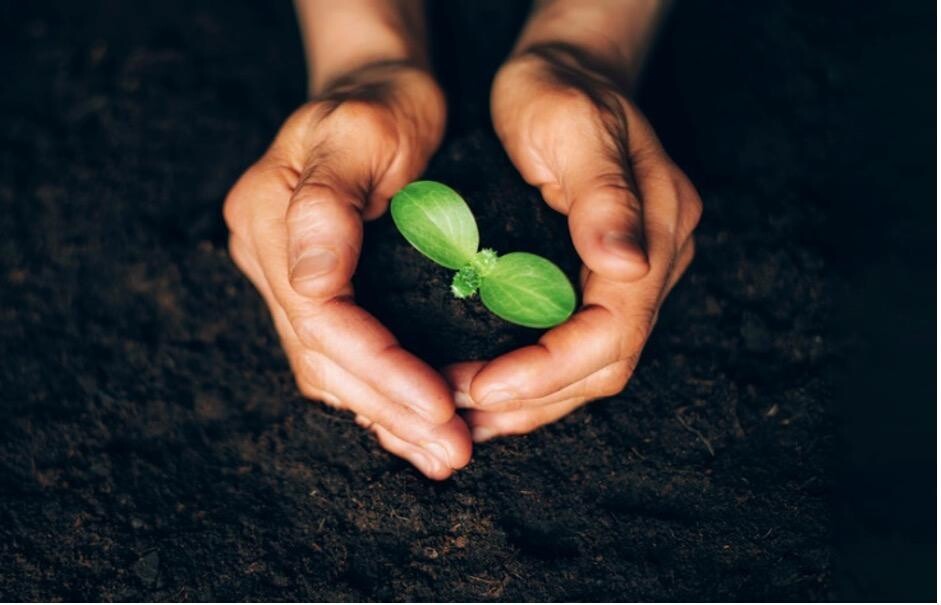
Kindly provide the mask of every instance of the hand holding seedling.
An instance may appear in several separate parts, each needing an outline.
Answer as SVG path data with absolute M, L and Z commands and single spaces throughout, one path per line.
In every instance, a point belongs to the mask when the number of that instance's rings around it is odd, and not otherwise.
M 701 213 L 701 201 L 687 178 L 665 153 L 651 127 L 626 94 L 651 32 L 658 2 L 607 3 L 601 8 L 590 2 L 543 2 L 527 24 L 513 57 L 498 73 L 490 95 L 494 127 L 516 167 L 527 182 L 538 187 L 549 206 L 567 215 L 573 242 L 585 265 L 581 277 L 582 309 L 564 324 L 546 333 L 536 345 L 514 351 L 492 361 L 457 364 L 446 371 L 476 441 L 529 431 L 556 420 L 589 401 L 621 392 L 631 375 L 663 301 L 693 259 L 693 232 Z
M 380 216 L 394 193 L 419 175 L 441 138 L 445 119 L 444 96 L 422 65 L 421 57 L 410 57 L 407 46 L 395 43 L 397 33 L 386 31 L 387 24 L 410 16 L 383 13 L 396 10 L 392 3 L 351 0 L 342 4 L 351 12 L 335 11 L 336 3 L 298 5 L 308 36 L 314 99 L 297 110 L 284 124 L 268 151 L 245 173 L 227 197 L 224 210 L 230 233 L 230 252 L 238 267 L 250 278 L 267 303 L 302 394 L 355 412 L 358 422 L 374 431 L 384 448 L 408 460 L 429 477 L 443 479 L 470 460 L 471 444 L 467 426 L 456 413 L 449 387 L 439 373 L 400 347 L 390 331 L 352 301 L 351 279 L 362 243 L 362 220 Z M 356 9 L 361 12 L 352 31 L 343 20 L 355 17 Z M 331 39 L 344 31 L 345 40 Z
M 407 191 L 393 218 L 410 242 L 433 260 L 456 271 L 452 289 L 458 297 L 478 295 L 489 310 L 510 321 L 536 327 L 556 326 L 534 344 L 493 360 L 458 364 L 445 369 L 446 379 L 401 347 L 389 331 L 353 302 L 350 280 L 360 253 L 363 221 L 383 213 L 390 197 L 418 177 L 441 139 L 445 119 L 444 96 L 426 70 L 423 8 L 417 0 L 296 0 L 308 61 L 312 99 L 286 121 L 268 151 L 241 177 L 224 204 L 232 257 L 266 300 L 302 394 L 355 412 L 357 422 L 373 431 L 385 449 L 410 461 L 427 476 L 441 480 L 468 463 L 473 439 L 526 432 L 562 417 L 588 401 L 621 391 L 631 374 L 664 299 L 694 257 L 692 233 L 701 213 L 701 201 L 685 176 L 666 156 L 648 122 L 625 95 L 641 64 L 663 2 L 656 0 L 538 0 L 511 59 L 499 71 L 490 94 L 494 126 L 510 157 L 526 181 L 538 187 L 549 206 L 567 215 L 573 242 L 585 265 L 581 277 L 582 310 L 570 317 L 576 297 L 566 278 L 549 261 L 524 252 L 479 250 L 476 223 L 465 205 L 444 202 L 443 214 L 458 222 L 415 219 Z M 430 197 L 448 200 L 440 189 Z M 457 416 L 455 404 L 467 409 Z

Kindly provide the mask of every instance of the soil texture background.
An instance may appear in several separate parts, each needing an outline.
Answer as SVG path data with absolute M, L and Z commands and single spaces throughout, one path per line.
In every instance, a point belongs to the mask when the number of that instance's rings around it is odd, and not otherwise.
M 922 312 L 927 290 L 904 290 L 934 280 L 905 259 L 930 253 L 932 176 L 932 8 L 930 3 L 865 8 L 856 2 L 679 2 L 662 34 L 639 99 L 670 151 L 700 189 L 705 205 L 696 261 L 667 302 L 634 376 L 623 394 L 593 404 L 534 434 L 478 446 L 471 464 L 449 481 L 433 483 L 379 448 L 349 415 L 300 398 L 262 300 L 229 260 L 220 204 L 243 169 L 262 153 L 283 118 L 305 98 L 304 61 L 290 3 L 55 1 L 6 3 L 0 10 L 0 471 L 0 600 L 821 600 L 864 594 L 873 599 L 900 596 L 856 565 L 891 555 L 915 579 L 933 560 L 908 561 L 889 531 L 871 557 L 862 545 L 874 542 L 855 520 L 897 515 L 895 507 L 858 508 L 892 471 L 871 441 L 840 437 L 855 418 L 867 431 L 884 419 L 864 404 L 850 415 L 841 403 L 838 370 L 861 349 L 889 364 L 840 320 L 864 312 L 843 301 L 860 280 L 875 294 L 898 293 L 912 308 L 886 317 L 927 348 L 934 322 Z M 573 275 L 579 268 L 563 222 L 516 174 L 486 123 L 489 77 L 507 52 L 528 7 L 523 2 L 439 2 L 430 7 L 436 67 L 450 96 L 450 132 L 426 174 L 463 192 L 478 218 L 483 243 L 502 252 L 525 250 L 549 256 Z M 452 300 L 446 288 L 450 275 L 412 251 L 385 216 L 368 227 L 357 295 L 412 350 L 435 363 L 492 356 L 536 339 L 539 333 L 499 322 L 476 302 Z M 886 409 L 905 410 L 920 390 L 887 386 Z M 909 439 L 921 444 L 933 434 L 933 409 L 908 416 L 923 428 Z M 890 421 L 881 434 L 891 446 L 903 440 Z M 894 478 L 900 499 L 913 479 L 902 473 Z M 876 479 L 843 485 L 845 474 Z

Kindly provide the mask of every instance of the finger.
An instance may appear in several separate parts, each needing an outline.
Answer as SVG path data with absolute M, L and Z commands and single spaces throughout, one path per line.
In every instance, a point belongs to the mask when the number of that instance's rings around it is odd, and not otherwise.
M 426 364 L 403 349 L 389 331 L 374 318 L 350 300 L 352 290 L 349 284 L 341 290 L 341 297 L 316 301 L 297 293 L 289 282 L 286 268 L 288 253 L 284 222 L 278 219 L 278 203 L 288 185 L 283 181 L 262 181 L 255 190 L 260 202 L 271 201 L 271 204 L 259 203 L 260 215 L 253 222 L 253 255 L 261 269 L 274 301 L 285 311 L 295 332 L 306 348 L 320 351 L 359 378 L 390 399 L 414 410 L 433 424 L 441 424 L 453 416 L 454 409 L 449 390 L 442 377 Z
M 633 141 L 633 132 L 628 133 L 635 119 L 643 120 L 642 116 L 620 97 L 602 105 L 583 94 L 564 94 L 537 102 L 523 126 L 497 125 L 509 157 L 527 182 L 539 187 L 547 203 L 555 209 L 568 215 L 573 242 L 582 260 L 594 272 L 613 281 L 633 281 L 641 278 L 650 270 L 645 238 L 643 198 L 636 189 L 631 169 L 631 150 L 641 146 Z
M 443 424 L 433 425 L 410 410 L 388 399 L 329 359 L 316 352 L 304 349 L 284 311 L 273 297 L 265 281 L 261 280 L 259 290 L 269 306 L 299 388 L 306 397 L 321 400 L 333 406 L 347 408 L 380 424 L 399 438 L 426 449 L 426 453 L 439 459 L 451 468 L 460 468 L 468 464 L 471 454 L 470 441 L 465 424 L 454 414 Z M 245 245 L 233 238 L 233 254 L 251 268 L 254 263 L 250 256 L 246 260 Z
M 469 410 L 463 413 L 465 419 L 470 427 L 474 442 L 479 443 L 499 436 L 525 434 L 545 425 L 553 422 L 565 416 L 586 403 L 584 398 L 574 398 L 565 400 L 549 405 L 512 411 L 496 412 L 476 410 Z
M 480 369 L 471 382 L 469 393 L 472 400 L 485 409 L 506 404 L 515 400 L 535 399 L 549 395 L 580 381 L 602 368 L 622 360 L 633 366 L 647 338 L 650 318 L 644 315 L 634 317 L 617 314 L 600 305 L 591 305 L 572 317 L 569 321 L 545 334 L 536 345 L 521 348 L 499 357 Z
M 585 378 L 544 396 L 536 398 L 509 400 L 495 405 L 485 406 L 476 403 L 469 395 L 456 391 L 455 400 L 460 402 L 459 407 L 466 409 L 478 409 L 490 412 L 505 412 L 528 408 L 548 406 L 570 399 L 579 398 L 588 401 L 616 395 L 623 390 L 635 367 L 628 361 L 619 361 L 598 370 Z M 463 382 L 454 387 L 457 389 L 467 389 L 470 383 L 466 377 L 462 377 Z
M 292 375 L 297 377 L 299 370 L 297 362 L 301 357 L 302 346 L 284 312 L 277 301 L 273 296 L 262 271 L 249 245 L 234 232 L 230 237 L 229 244 L 229 250 L 232 260 L 254 285 L 265 301 L 276 327 L 282 347 L 291 366 Z M 342 407 L 340 400 L 333 394 L 325 391 L 311 384 L 302 384 L 298 383 L 298 387 L 304 396 L 310 399 L 321 401 L 333 407 Z
M 614 157 L 618 153 L 600 138 L 580 136 L 575 141 L 564 135 L 553 141 L 558 148 L 545 152 L 559 159 L 548 163 L 541 161 L 523 146 L 508 141 L 506 150 L 526 181 L 539 187 L 544 198 L 551 207 L 567 215 L 573 243 L 581 259 L 594 272 L 614 281 L 634 281 L 645 276 L 649 270 L 641 197 L 633 183 L 626 160 Z
M 407 460 L 428 478 L 435 480 L 445 480 L 453 474 L 453 470 L 436 458 L 428 455 L 426 451 L 400 439 L 382 427 L 377 424 L 372 429 L 382 447 L 391 453 Z
M 651 229 L 676 244 L 683 242 L 692 232 L 701 217 L 702 205 L 694 187 L 667 155 L 647 119 L 629 103 L 621 102 L 620 108 L 624 116 L 624 131 L 610 130 L 610 136 L 627 140 L 615 141 L 614 147 L 622 157 L 616 170 L 603 159 L 612 156 L 612 150 L 595 150 L 596 158 L 588 156 L 566 163 L 564 168 L 572 174 L 560 176 L 560 182 L 567 182 L 570 191 L 569 224 L 575 246 L 586 265 L 591 271 L 606 279 L 617 281 L 634 281 L 646 276 L 656 252 L 651 249 Z M 578 175 L 588 175 L 580 180 Z
M 292 195 L 286 215 L 290 280 L 294 290 L 305 296 L 321 299 L 335 296 L 343 290 L 352 278 L 361 250 L 363 231 L 360 209 L 363 202 L 344 189 L 343 185 L 331 181 L 323 176 L 329 169 L 323 168 L 309 171 Z
M 669 204 L 651 211 L 653 220 L 646 224 L 651 270 L 645 278 L 636 282 L 612 282 L 591 273 L 586 280 L 583 295 L 585 307 L 565 323 L 543 335 L 538 344 L 522 348 L 497 358 L 482 368 L 471 382 L 470 397 L 485 408 L 515 399 L 536 399 L 562 389 L 617 361 L 627 361 L 631 366 L 635 365 L 651 330 L 672 265 L 675 251 L 674 234 L 666 217 L 676 209 Z
M 474 378 L 486 364 L 486 362 L 480 361 L 472 361 L 468 362 L 461 362 L 452 364 L 443 368 L 441 373 L 451 388 L 453 393 L 453 397 L 456 407 L 461 408 L 477 407 L 477 405 L 472 399 L 470 395 L 470 386 Z
M 322 141 L 303 151 L 307 163 L 292 196 L 286 218 L 288 233 L 288 260 L 292 286 L 302 295 L 318 298 L 336 296 L 349 281 L 355 269 L 361 248 L 363 235 L 362 220 L 375 218 L 384 212 L 392 195 L 419 174 L 426 163 L 431 147 L 420 144 L 421 136 L 415 131 L 407 142 L 399 139 L 405 117 L 399 117 L 384 103 L 356 100 L 348 100 L 325 114 L 316 127 Z
M 471 444 L 467 428 L 462 419 L 455 415 L 442 425 L 432 425 L 410 410 L 387 399 L 361 380 L 350 374 L 329 359 L 309 351 L 302 351 L 297 373 L 299 383 L 310 385 L 334 394 L 344 405 L 355 413 L 366 417 L 398 438 L 424 450 L 429 455 L 439 460 L 450 468 L 461 468 L 469 462 L 471 454 Z
M 358 426 L 373 433 L 383 448 L 394 455 L 407 460 L 427 477 L 435 479 L 445 479 L 454 471 L 433 456 L 429 456 L 428 452 L 394 436 L 370 419 L 361 415 L 356 415 L 354 420 Z
M 327 302 L 314 316 L 294 316 L 292 323 L 305 346 L 322 351 L 329 358 L 391 400 L 409 408 L 433 424 L 442 424 L 454 416 L 454 407 L 449 388 L 441 376 L 425 363 L 401 347 L 391 333 L 368 313 L 348 299 L 335 299 Z
M 620 172 L 610 176 L 603 174 L 580 178 L 578 188 L 573 192 L 568 212 L 568 221 L 573 243 L 581 259 L 594 272 L 608 279 L 619 281 L 633 281 L 644 277 L 649 270 L 644 231 L 644 222 L 641 201 L 634 188 Z M 587 166 L 603 165 L 603 158 L 599 157 Z M 561 175 L 562 179 L 576 180 L 574 176 Z

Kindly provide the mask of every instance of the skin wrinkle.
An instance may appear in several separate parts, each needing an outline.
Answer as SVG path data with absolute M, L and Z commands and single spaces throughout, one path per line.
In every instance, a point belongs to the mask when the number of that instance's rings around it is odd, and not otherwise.
M 289 271 L 293 273 L 293 268 L 304 250 L 315 247 L 331 250 L 335 253 L 341 252 L 334 246 L 325 246 L 310 234 L 317 233 L 322 235 L 324 231 L 322 221 L 326 218 L 334 218 L 330 214 L 318 213 L 318 208 L 331 209 L 337 204 L 336 200 L 326 199 L 336 190 L 322 182 L 314 182 L 309 178 L 301 181 L 293 194 L 286 213 L 285 221 L 291 225 L 303 225 L 307 228 L 294 227 L 294 235 L 289 241 Z M 347 241 L 338 242 L 355 256 L 359 256 L 361 240 L 355 242 Z M 358 198 L 352 197 L 340 202 L 342 204 L 352 200 L 351 206 L 359 215 L 363 210 L 354 201 Z M 324 190 L 322 195 L 316 195 L 320 189 Z M 312 193 L 304 193 L 312 190 Z
M 619 83 L 614 71 L 585 51 L 572 45 L 560 42 L 545 42 L 531 45 L 520 52 L 518 56 L 532 56 L 541 59 L 548 68 L 547 77 L 551 78 L 551 84 L 564 89 L 577 90 L 587 98 L 597 109 L 603 125 L 610 137 L 608 143 L 616 146 L 611 159 L 625 171 L 625 179 L 631 170 L 627 160 L 629 155 L 626 145 L 628 138 L 628 123 L 621 99 L 621 95 L 627 96 L 628 86 L 623 82 Z
M 343 178 L 333 170 L 332 166 L 343 163 L 343 151 L 333 148 L 325 141 L 321 141 L 312 148 L 307 160 L 305 170 L 295 191 L 295 195 L 309 183 L 315 186 L 322 186 L 335 191 L 336 185 L 331 186 L 330 183 L 338 184 L 342 183 L 353 189 L 345 191 L 344 201 L 351 203 L 361 214 L 364 209 L 369 195 L 373 188 L 374 176 L 368 172 L 364 182 L 351 182 Z
M 604 63 L 587 52 L 569 44 L 558 42 L 547 42 L 528 46 L 518 54 L 523 57 L 530 56 L 542 60 L 547 68 L 545 76 L 551 85 L 563 90 L 576 90 L 591 103 L 602 128 L 609 135 L 601 140 L 609 160 L 619 171 L 595 176 L 594 180 L 603 183 L 602 187 L 610 187 L 623 190 L 627 195 L 631 211 L 636 213 L 638 221 L 643 224 L 644 218 L 643 207 L 631 161 L 631 155 L 628 146 L 629 128 L 627 116 L 622 99 L 629 87 L 623 82 L 619 82 L 613 71 Z M 578 200 L 569 194 L 564 194 L 568 208 L 573 209 Z M 646 249 L 646 237 L 642 230 L 637 243 L 642 249 Z M 559 187 L 565 192 L 564 184 L 558 183 Z M 554 174 L 566 174 L 565 170 Z
M 388 200 L 381 199 L 415 177 L 443 134 L 444 96 L 427 71 L 415 68 L 419 61 L 403 61 L 397 33 L 387 31 L 389 24 L 369 23 L 368 17 L 397 7 L 367 0 L 347 0 L 339 12 L 327 3 L 302 2 L 302 30 L 320 40 L 317 52 L 308 55 L 310 70 L 331 81 L 327 88 L 287 118 L 264 156 L 246 171 L 227 198 L 223 214 L 233 236 L 230 242 L 233 259 L 266 301 L 301 393 L 358 411 L 363 410 L 398 429 L 408 440 L 438 444 L 456 469 L 468 462 L 471 442 L 466 425 L 456 418 L 447 385 L 429 366 L 392 342 L 392 335 L 352 301 L 349 275 L 358 258 L 349 245 L 372 208 L 380 213 Z M 289 275 L 291 253 L 296 254 L 316 235 L 321 246 L 335 250 L 340 262 L 321 287 L 313 287 L 309 281 L 292 282 Z M 376 431 L 391 451 L 407 456 L 433 478 L 444 479 L 452 472 L 424 452 L 377 425 Z M 324 19 L 338 19 L 359 25 L 363 44 L 338 48 L 344 40 Z M 376 409 L 376 396 L 404 405 L 421 416 L 408 420 L 391 408 Z M 413 25 L 421 23 L 421 10 L 406 20 Z M 327 392 L 334 386 L 341 398 Z
M 548 373 L 553 364 L 573 362 L 575 354 L 585 355 L 587 345 L 575 342 L 586 329 L 595 331 L 586 338 L 604 333 L 608 340 L 595 341 L 598 346 L 616 345 L 619 360 L 605 366 L 613 369 L 580 378 L 566 375 L 555 393 L 525 403 L 542 406 L 532 409 L 502 414 L 498 412 L 469 411 L 466 415 L 471 428 L 498 428 L 497 433 L 519 433 L 555 420 L 591 399 L 605 396 L 622 388 L 640 357 L 640 350 L 649 337 L 665 292 L 672 287 L 693 257 L 690 235 L 700 209 L 694 191 L 688 197 L 673 182 L 669 188 L 648 180 L 636 168 L 664 172 L 672 178 L 684 178 L 660 146 L 651 127 L 629 101 L 630 85 L 624 79 L 637 71 L 629 59 L 643 53 L 660 9 L 658 3 L 614 3 L 594 7 L 589 0 L 583 3 L 557 1 L 548 6 L 552 9 L 532 16 L 517 47 L 522 49 L 499 76 L 490 100 L 500 138 L 516 164 L 531 183 L 535 179 L 548 203 L 555 208 L 567 206 L 559 198 L 566 186 L 580 189 L 586 186 L 595 195 L 580 209 L 572 207 L 581 217 L 591 215 L 595 207 L 612 209 L 611 201 L 623 202 L 623 194 L 633 193 L 623 210 L 646 215 L 628 222 L 643 226 L 644 248 L 649 263 L 646 273 L 628 281 L 637 284 L 626 289 L 588 269 L 582 270 L 583 290 L 593 292 L 586 300 L 617 309 L 616 316 L 637 321 L 602 322 L 557 328 L 564 337 L 551 343 L 559 359 L 541 360 L 537 350 L 511 357 L 514 353 L 477 367 L 469 390 L 463 370 L 451 375 L 459 380 L 456 387 L 482 397 L 499 388 L 510 374 L 525 381 L 526 373 L 521 364 L 542 364 Z M 528 108 L 552 117 L 552 105 L 536 106 L 513 91 L 520 78 L 530 77 L 531 90 L 543 91 L 559 104 L 566 104 L 580 125 L 568 123 L 581 131 L 594 118 L 595 140 L 600 136 L 604 149 L 574 165 L 567 143 L 560 150 L 558 132 L 566 123 L 562 116 L 549 134 L 539 133 L 539 140 L 533 139 L 534 124 L 520 124 L 518 117 Z M 633 36 L 620 36 L 632 48 L 620 47 L 611 54 L 604 42 L 614 38 L 602 35 L 599 41 L 587 33 L 589 29 L 605 29 L 606 33 L 621 27 Z M 594 224 L 570 222 L 571 234 L 591 251 L 587 242 L 595 230 L 603 229 L 596 214 Z M 591 182 L 558 183 L 560 172 L 568 180 L 579 179 L 578 171 L 591 175 L 601 158 L 619 169 L 594 177 Z M 540 175 L 540 162 L 527 161 L 540 145 L 545 161 L 556 160 L 555 168 L 567 168 L 573 172 L 557 171 L 555 175 Z M 616 8 L 621 17 L 631 12 L 643 22 L 610 22 L 610 31 L 601 17 Z M 583 134 L 569 129 L 570 140 L 580 152 Z M 605 189 L 612 181 L 621 187 L 598 196 L 598 185 Z M 567 406 L 543 405 L 565 396 Z M 609 65 L 618 65 L 624 68 L 612 75 Z M 592 362 L 602 366 L 596 350 Z M 472 399 L 463 403 L 471 408 L 476 407 Z M 592 60 L 603 56 L 609 63 Z
M 402 418 L 391 419 L 364 398 L 365 386 L 400 406 L 413 401 L 430 408 L 433 423 L 454 410 L 446 386 L 432 369 L 400 347 L 375 319 L 354 305 L 348 278 L 357 259 L 342 243 L 357 233 L 352 223 L 381 213 L 393 192 L 418 175 L 443 133 L 444 99 L 418 54 L 408 52 L 422 12 L 405 13 L 393 2 L 346 0 L 339 14 L 328 2 L 310 2 L 302 20 L 319 41 L 308 66 L 328 83 L 288 120 L 261 164 L 242 184 L 226 213 L 227 224 L 253 245 L 237 253 L 261 263 L 260 269 L 235 259 L 266 298 L 304 393 L 326 399 L 325 383 L 331 382 L 345 398 L 343 405 L 382 422 L 370 425 L 386 448 L 413 461 L 430 476 L 443 479 L 450 471 L 429 463 L 422 441 L 402 442 L 381 423 L 401 430 L 411 425 Z M 670 169 L 646 183 L 635 168 L 660 169 L 672 167 L 651 129 L 629 100 L 631 61 L 642 42 L 649 5 L 557 1 L 534 12 L 518 45 L 526 50 L 512 57 L 501 97 L 491 97 L 505 104 L 504 144 L 514 159 L 532 153 L 533 132 L 542 120 L 540 162 L 553 162 L 565 170 L 551 174 L 547 165 L 535 169 L 551 175 L 537 182 L 550 204 L 571 211 L 579 201 L 565 194 L 592 190 L 598 197 L 586 196 L 571 232 L 602 274 L 582 271 L 590 296 L 571 327 L 549 337 L 541 359 L 521 355 L 513 360 L 525 367 L 493 366 L 492 383 L 503 377 L 527 391 L 545 393 L 542 398 L 517 402 L 541 406 L 512 415 L 468 415 L 509 432 L 524 432 L 557 419 L 587 401 L 619 391 L 630 376 L 657 315 L 657 306 L 692 259 L 693 245 L 689 235 L 698 217 L 694 196 Z M 650 256 L 650 279 L 627 287 L 599 276 L 607 273 L 599 235 L 615 225 L 646 225 L 656 257 Z M 341 255 L 341 267 L 319 291 L 311 281 L 303 288 L 286 278 L 287 257 L 310 245 L 314 234 L 323 232 L 323 244 Z M 469 446 L 467 427 L 457 418 L 450 426 L 448 448 Z M 337 23 L 354 23 L 364 18 L 357 44 L 344 46 Z M 547 99 L 541 106 L 510 94 L 521 80 Z M 317 362 L 318 355 L 344 371 L 339 374 Z M 482 397 L 490 383 L 483 382 L 474 391 Z M 632 50 L 614 43 L 619 40 L 636 43 Z M 333 220 L 341 221 L 335 234 L 327 233 Z M 616 30 L 627 30 L 641 37 L 614 35 Z M 557 387 L 545 394 L 546 378 Z M 302 355 L 304 348 L 316 349 L 316 355 Z M 532 165 L 523 170 L 533 180 Z M 631 316 L 642 321 L 614 321 Z M 550 13 L 553 23 L 539 22 Z M 624 19 L 631 12 L 640 19 Z
M 330 406 L 339 407 L 341 402 L 335 395 L 322 388 L 312 385 L 323 383 L 316 376 L 320 369 L 310 357 L 300 348 L 299 343 L 293 341 L 295 337 L 291 337 L 281 330 L 279 338 L 288 355 L 287 356 L 299 390 L 305 397 L 322 401 Z M 290 320 L 283 308 L 276 304 L 270 291 L 265 284 L 259 277 L 261 269 L 250 254 L 246 253 L 246 244 L 237 235 L 231 235 L 230 240 L 230 254 L 236 263 L 257 287 L 264 298 L 268 301 L 273 321 L 277 324 L 285 324 L 290 325 Z
M 374 61 L 336 78 L 327 84 L 324 91 L 311 100 L 317 104 L 318 119 L 313 123 L 319 123 L 328 118 L 342 107 L 349 107 L 353 104 L 362 103 L 370 107 L 384 108 L 401 104 L 392 77 L 415 70 L 425 72 L 415 61 L 397 59 Z M 392 166 L 406 161 L 398 148 L 390 154 L 391 158 L 385 166 L 375 166 L 367 173 L 368 181 L 356 184 L 358 188 L 351 197 L 358 202 L 359 210 L 364 210 L 368 205 L 367 201 L 372 199 L 378 185 L 376 175 L 389 173 Z M 326 142 L 322 141 L 311 150 L 306 163 L 312 175 L 328 156 L 339 153 L 339 150 L 324 149 Z M 417 117 L 413 116 L 411 111 L 403 111 L 412 126 L 405 135 L 413 135 L 422 129 Z M 344 182 L 334 174 L 333 182 Z M 401 125 L 397 123 L 393 127 L 401 131 Z M 399 131 L 396 141 L 403 137 Z

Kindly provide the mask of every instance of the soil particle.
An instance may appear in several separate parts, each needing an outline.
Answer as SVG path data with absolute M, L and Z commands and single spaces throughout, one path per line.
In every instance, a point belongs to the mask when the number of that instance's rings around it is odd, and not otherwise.
M 146 585 L 150 585 L 155 583 L 159 574 L 159 565 L 160 561 L 159 552 L 153 551 L 144 555 L 134 564 L 133 568 L 134 574 Z

